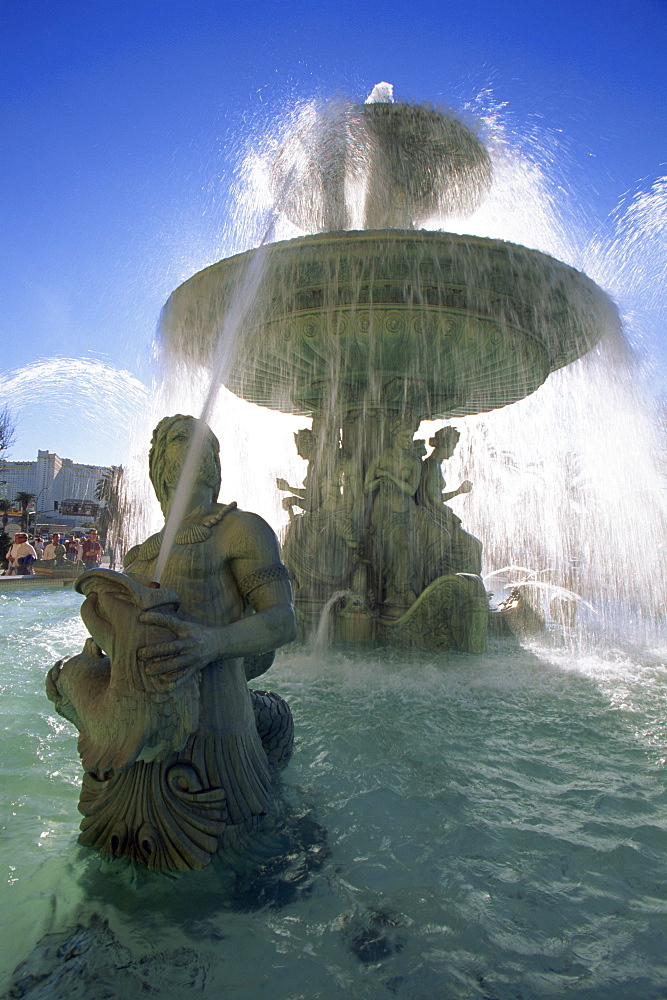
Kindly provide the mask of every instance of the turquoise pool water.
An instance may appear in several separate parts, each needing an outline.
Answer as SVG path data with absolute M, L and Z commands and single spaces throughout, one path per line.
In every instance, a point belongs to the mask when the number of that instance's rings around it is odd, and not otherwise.
M 56 658 L 79 650 L 86 632 L 77 614 L 81 597 L 68 590 L 0 594 L 0 649 L 4 881 L 0 941 L 4 989 L 32 999 L 146 997 L 270 1000 L 401 1000 L 550 1000 L 559 996 L 595 1000 L 656 1000 L 667 995 L 667 801 L 667 654 L 664 630 L 633 644 L 629 619 L 611 641 L 596 639 L 592 625 L 584 648 L 558 634 L 524 649 L 500 640 L 483 656 L 289 651 L 279 656 L 266 682 L 290 700 L 298 734 L 295 755 L 282 780 L 285 820 L 252 850 L 259 857 L 269 844 L 282 843 L 281 861 L 234 877 L 221 868 L 172 878 L 135 871 L 123 863 L 108 863 L 77 846 L 79 766 L 74 728 L 53 713 L 43 693 L 45 672 Z

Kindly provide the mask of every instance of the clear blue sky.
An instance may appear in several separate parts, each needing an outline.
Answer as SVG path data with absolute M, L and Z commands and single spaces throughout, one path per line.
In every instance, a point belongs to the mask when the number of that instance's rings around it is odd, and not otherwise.
M 1 197 L 0 334 L 3 374 L 44 358 L 59 356 L 97 359 L 151 381 L 151 343 L 159 311 L 175 284 L 220 256 L 220 232 L 228 204 L 228 189 L 244 138 L 301 98 L 342 92 L 363 99 L 378 80 L 390 80 L 401 97 L 459 106 L 487 87 L 525 137 L 533 130 L 558 137 L 561 149 L 554 169 L 558 183 L 575 190 L 589 229 L 602 228 L 624 194 L 648 187 L 667 170 L 667 6 L 663 0 L 550 0 L 534 5 L 514 0 L 443 0 L 417 5 L 382 0 L 325 2 L 217 0 L 0 0 Z M 98 444 L 83 424 L 84 441 L 61 420 L 46 394 L 32 412 L 23 398 L 13 459 L 33 459 L 39 446 L 81 461 L 120 461 L 122 456 L 102 434 Z M 62 392 L 77 395 L 77 378 L 62 367 Z

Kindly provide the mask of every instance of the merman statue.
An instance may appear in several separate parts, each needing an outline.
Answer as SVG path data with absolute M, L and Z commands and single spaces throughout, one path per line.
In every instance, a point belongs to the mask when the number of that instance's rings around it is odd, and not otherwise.
M 271 771 L 290 758 L 293 735 L 291 714 L 284 700 L 269 692 L 248 690 L 247 681 L 270 667 L 275 649 L 295 638 L 295 625 L 290 584 L 273 530 L 257 515 L 217 502 L 221 479 L 218 441 L 208 427 L 201 463 L 159 586 L 151 586 L 164 531 L 126 553 L 124 574 L 102 569 L 85 572 L 75 586 L 86 597 L 81 613 L 91 635 L 80 654 L 57 663 L 48 674 L 47 693 L 60 712 L 80 730 L 79 748 L 85 772 L 79 808 L 83 815 L 79 840 L 112 855 L 127 855 L 159 870 L 204 868 L 216 852 L 235 842 L 240 832 L 257 827 L 271 800 Z M 167 519 L 196 419 L 181 414 L 161 420 L 154 432 L 149 459 L 151 481 Z

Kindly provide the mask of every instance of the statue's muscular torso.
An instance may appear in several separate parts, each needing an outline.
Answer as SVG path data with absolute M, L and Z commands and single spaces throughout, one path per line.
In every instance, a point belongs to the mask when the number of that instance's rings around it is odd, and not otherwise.
M 271 528 L 257 515 L 233 508 L 226 511 L 221 505 L 215 505 L 216 513 L 224 515 L 211 527 L 196 524 L 187 526 L 179 532 L 160 582 L 181 594 L 181 613 L 183 618 L 203 624 L 226 625 L 236 621 L 246 613 L 246 598 L 263 582 L 270 587 L 285 577 L 280 571 L 281 561 L 277 541 Z M 161 532 L 129 551 L 125 560 L 125 572 L 152 580 L 161 541 Z

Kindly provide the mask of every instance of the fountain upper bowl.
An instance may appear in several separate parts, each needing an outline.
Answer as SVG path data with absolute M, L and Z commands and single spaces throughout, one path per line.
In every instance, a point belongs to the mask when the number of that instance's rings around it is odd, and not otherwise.
M 535 391 L 551 373 L 589 352 L 605 334 L 621 329 L 617 309 L 607 295 L 583 273 L 543 253 L 499 240 L 433 231 L 383 230 L 318 234 L 273 244 L 226 259 L 196 274 L 173 292 L 163 311 L 160 332 L 170 354 L 208 366 L 233 297 L 243 294 L 244 274 L 254 254 L 265 254 L 260 291 L 248 306 L 230 353 L 231 361 L 222 381 L 230 390 L 248 400 L 286 413 L 313 414 L 328 408 L 347 410 L 357 406 L 395 409 L 408 406 L 424 420 L 485 412 L 518 400 Z

